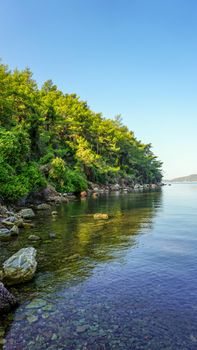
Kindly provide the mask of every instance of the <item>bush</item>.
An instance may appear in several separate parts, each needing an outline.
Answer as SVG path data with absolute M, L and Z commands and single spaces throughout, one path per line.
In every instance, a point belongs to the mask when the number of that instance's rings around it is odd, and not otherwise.
M 75 169 L 73 170 L 68 167 L 67 168 L 65 161 L 61 158 L 57 157 L 52 160 L 51 164 L 51 168 L 49 174 L 49 178 L 57 190 L 61 192 L 79 192 L 87 189 L 87 181 L 84 175 L 79 172 L 79 171 Z
M 23 168 L 18 174 L 15 169 L 4 161 L 1 156 L 0 161 L 0 196 L 5 200 L 11 201 L 15 201 L 21 198 L 26 195 L 30 192 L 38 190 L 46 185 L 46 180 L 44 179 L 37 166 L 33 163 L 26 164 Z

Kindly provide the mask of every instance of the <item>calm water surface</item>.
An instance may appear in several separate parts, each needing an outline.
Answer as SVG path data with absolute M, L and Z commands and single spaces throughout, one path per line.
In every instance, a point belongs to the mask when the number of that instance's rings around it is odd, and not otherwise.
M 27 238 L 29 234 L 39 234 L 43 240 L 32 244 L 37 250 L 38 270 L 33 281 L 16 289 L 12 287 L 12 292 L 20 297 L 21 303 L 14 315 L 0 321 L 0 337 L 4 335 L 5 342 L 3 346 L 4 350 L 37 350 L 41 349 L 76 350 L 128 349 L 163 350 L 197 350 L 197 184 L 165 186 L 160 192 L 102 196 L 95 200 L 78 201 L 58 207 L 58 217 L 53 219 L 48 213 L 38 213 L 33 230 L 21 233 L 18 239 L 0 246 L 0 264 L 13 253 L 22 247 L 29 246 Z M 111 218 L 107 221 L 95 221 L 91 215 L 98 212 L 108 213 Z M 51 231 L 56 233 L 56 239 L 50 240 L 48 235 Z

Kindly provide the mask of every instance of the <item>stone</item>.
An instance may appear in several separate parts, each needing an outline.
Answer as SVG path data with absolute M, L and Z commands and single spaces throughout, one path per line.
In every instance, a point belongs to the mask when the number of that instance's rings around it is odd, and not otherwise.
M 3 267 L 4 279 L 8 285 L 11 285 L 21 283 L 28 281 L 32 279 L 36 271 L 37 266 L 36 257 L 36 249 L 32 247 L 28 247 L 20 250 L 3 263 Z
M 77 326 L 76 330 L 78 334 L 79 333 L 82 333 L 87 331 L 89 327 L 89 325 L 84 324 L 86 325 L 81 325 Z
M 10 233 L 12 236 L 17 235 L 19 234 L 19 230 L 18 226 L 15 225 L 11 228 Z
M 52 216 L 55 216 L 59 213 L 57 211 L 53 211 L 51 212 Z
M 18 303 L 15 297 L 4 287 L 3 283 L 0 283 L 0 314 L 9 312 L 10 310 L 11 309 L 17 305 Z
M 56 233 L 51 232 L 50 234 L 49 232 L 49 238 L 54 239 L 56 238 Z
M 15 222 L 15 226 L 16 225 L 20 228 L 24 227 L 23 226 L 24 221 L 23 220 L 21 217 L 20 219 L 19 219 Z
M 35 217 L 35 214 L 31 208 L 24 208 L 26 209 L 22 209 L 19 213 L 22 218 L 26 219 L 30 219 Z
M 34 224 L 32 223 L 27 222 L 23 222 L 22 227 L 26 229 L 29 229 L 34 227 Z
M 0 205 L 0 215 L 3 216 L 1 215 L 6 215 L 8 211 L 6 207 L 2 205 Z
M 47 303 L 44 299 L 35 299 L 29 303 L 26 307 L 26 309 L 39 309 L 44 307 L 48 304 Z
M 37 321 L 38 320 L 38 316 L 36 315 L 30 315 L 26 317 L 28 318 L 27 319 L 29 323 L 30 324 L 31 324 Z
M 116 185 L 111 185 L 111 190 L 114 191 L 119 191 L 120 189 L 120 185 L 118 184 L 114 184 Z
M 13 227 L 14 225 L 14 223 L 6 220 L 3 220 L 2 223 L 4 226 L 9 227 Z
M 84 191 L 80 193 L 80 197 L 83 198 L 87 197 L 87 193 L 88 192 Z
M 105 220 L 109 219 L 109 218 L 108 214 L 101 213 L 97 213 L 95 214 L 94 215 L 94 219 L 97 220 Z
M 14 223 L 16 221 L 16 217 L 12 215 L 13 216 L 9 216 L 7 219 L 6 217 L 6 221 Z M 14 213 L 9 213 L 12 214 Z
M 66 260 L 72 260 L 79 259 L 81 257 L 80 254 L 76 253 L 77 254 L 74 254 L 66 258 Z
M 33 241 L 38 241 L 42 239 L 38 236 L 36 235 L 35 235 L 30 235 L 28 238 L 28 240 Z
M 9 229 L 5 228 L 0 228 L 0 241 L 5 241 L 10 239 L 11 238 L 11 234 Z
M 45 199 L 45 200 L 49 200 L 51 198 L 58 196 L 58 193 L 53 186 L 49 185 L 43 190 L 43 195 Z
M 36 209 L 39 210 L 49 210 L 51 208 L 50 204 L 44 203 L 37 205 Z
M 95 192 L 99 192 L 99 188 L 98 187 L 94 187 L 93 190 Z

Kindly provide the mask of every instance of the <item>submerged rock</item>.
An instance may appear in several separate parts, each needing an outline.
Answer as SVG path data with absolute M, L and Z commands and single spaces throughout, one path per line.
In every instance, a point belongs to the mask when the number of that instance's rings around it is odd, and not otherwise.
M 19 234 L 19 229 L 17 225 L 15 225 L 11 228 L 10 233 L 13 237 L 14 236 Z
M 47 303 L 44 299 L 38 299 L 40 298 L 36 299 L 35 299 L 29 303 L 26 307 L 26 309 L 39 309 L 45 307 L 46 307 Z
M 35 235 L 30 235 L 28 238 L 28 240 L 33 241 L 38 241 L 42 239 L 38 236 L 36 235 Z
M 101 213 L 97 213 L 95 214 L 94 215 L 94 219 L 99 220 L 105 220 L 109 219 L 109 218 L 108 214 Z
M 9 229 L 5 228 L 0 228 L 0 242 L 1 240 L 4 241 L 9 240 L 11 238 L 11 234 Z
M 56 238 L 56 233 L 52 232 L 49 233 L 49 238 L 54 239 Z
M 43 203 L 38 205 L 37 205 L 36 209 L 39 210 L 49 210 L 51 208 L 50 204 Z
M 10 221 L 6 220 L 3 220 L 2 223 L 4 226 L 9 227 L 13 227 L 14 225 L 14 223 Z
M 24 208 L 26 209 L 22 209 L 19 213 L 20 216 L 25 219 L 30 219 L 35 217 L 35 214 L 31 208 Z
M 8 285 L 22 283 L 28 281 L 32 279 L 35 273 L 37 265 L 36 259 L 36 249 L 32 247 L 27 247 L 29 248 L 24 248 L 20 250 L 3 263 L 3 267 L 4 279 Z
M 4 287 L 3 283 L 0 283 L 0 314 L 7 312 L 9 312 L 11 308 L 15 307 L 18 304 L 16 298 Z
M 34 227 L 35 225 L 33 223 L 27 222 L 23 222 L 22 227 L 25 229 L 29 229 Z

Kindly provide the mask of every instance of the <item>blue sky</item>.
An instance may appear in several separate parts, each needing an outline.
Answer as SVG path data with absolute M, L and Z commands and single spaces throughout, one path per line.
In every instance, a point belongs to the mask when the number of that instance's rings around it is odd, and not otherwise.
M 105 117 L 113 117 L 118 114 L 122 115 L 124 123 L 144 142 L 152 143 L 154 151 L 164 163 L 163 166 L 165 179 L 197 172 L 196 154 L 197 148 L 197 0 L 53 0 L 0 0 L 1 16 L 0 28 L 1 42 L 1 54 L 2 62 L 7 64 L 12 68 L 17 67 L 21 69 L 27 66 L 33 71 L 34 77 L 40 85 L 46 80 L 50 78 L 65 92 L 76 92 L 83 100 L 87 100 L 90 107 L 97 112 L 102 112 Z

